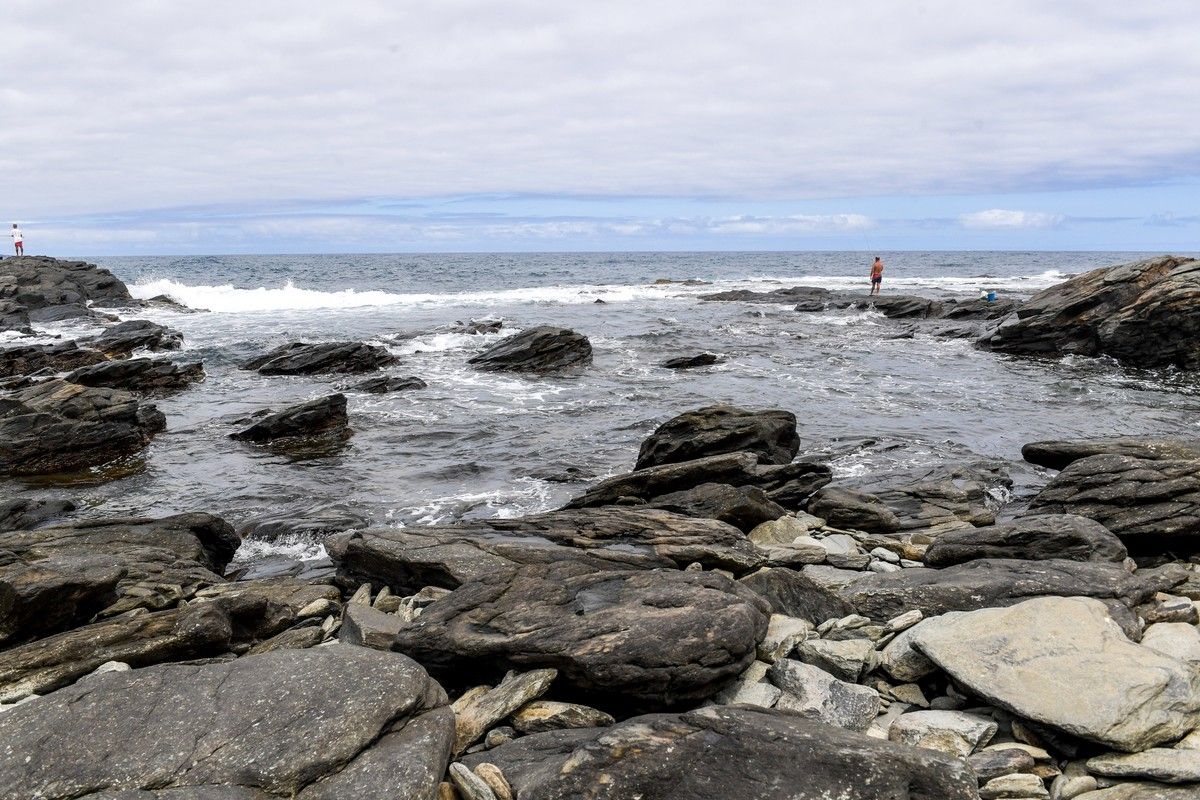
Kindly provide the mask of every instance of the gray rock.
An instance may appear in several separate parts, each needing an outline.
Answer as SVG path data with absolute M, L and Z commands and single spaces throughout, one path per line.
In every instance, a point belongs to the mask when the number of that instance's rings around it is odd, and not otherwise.
M 1078 459 L 1096 455 L 1123 455 L 1152 460 L 1200 459 L 1200 441 L 1164 438 L 1138 437 L 1105 437 L 1101 438 L 1061 441 L 1055 440 L 1027 443 L 1022 448 L 1022 456 L 1028 462 L 1056 470 L 1061 470 Z
M 356 374 L 375 371 L 398 362 L 385 347 L 358 342 L 340 342 L 312 343 L 295 342 L 280 346 L 269 352 L 243 363 L 241 369 L 257 371 L 265 375 Z
M 511 718 L 513 727 L 524 734 L 539 733 L 554 730 L 581 728 L 604 727 L 615 723 L 614 718 L 605 712 L 583 705 L 542 700 L 536 700 L 523 705 Z
M 1025 719 L 1120 750 L 1136 752 L 1180 737 L 1200 724 L 1200 674 L 1179 661 L 1129 641 L 1111 619 L 1105 606 L 1095 599 L 1042 597 L 1007 608 L 986 609 L 929 620 L 914 629 L 914 645 L 962 686 L 974 694 Z
M 786 509 L 774 502 L 761 489 L 751 486 L 736 487 L 724 484 L 705 483 L 694 488 L 653 498 L 646 503 L 648 507 L 661 509 L 688 516 L 717 520 L 730 524 L 746 533 L 763 523 L 779 519 L 787 513 Z
M 1189 783 L 1200 782 L 1200 751 L 1190 749 L 1153 748 L 1137 753 L 1101 755 L 1087 760 L 1087 768 L 1092 774 L 1110 778 L 1144 778 L 1167 783 Z
M 403 377 L 395 376 L 377 376 L 348 387 L 348 390 L 377 394 L 390 393 L 404 391 L 418 390 L 427 388 L 427 383 L 418 377 L 412 376 Z
M 690 369 L 718 364 L 724 361 L 719 355 L 709 352 L 705 352 L 689 356 L 681 356 L 668 359 L 660 362 L 659 366 L 669 369 Z
M 65 800 L 82 797 L 122 797 L 118 792 L 142 790 L 151 798 L 262 798 L 286 796 L 304 800 L 340 797 L 371 798 L 432 797 L 447 765 L 455 722 L 442 689 L 415 663 L 399 655 L 345 645 L 301 650 L 284 650 L 203 666 L 169 664 L 101 676 L 0 714 L 1 797 Z
M 738 582 L 767 601 L 774 613 L 806 620 L 815 625 L 830 619 L 843 617 L 853 612 L 853 607 L 834 592 L 804 573 L 782 567 L 765 567 L 742 578 Z
M 880 711 L 880 699 L 878 693 L 867 687 L 839 680 L 818 667 L 791 659 L 780 659 L 770 669 L 770 679 L 783 693 L 775 705 L 778 709 L 796 713 L 806 718 L 854 731 L 865 732 Z
M 1075 800 L 1196 800 L 1196 786 L 1177 786 L 1148 782 L 1137 782 L 1135 783 L 1121 783 L 1114 786 L 1076 795 Z
M 448 774 L 459 796 L 466 800 L 497 800 L 496 795 L 485 781 L 461 763 L 455 763 L 450 765 Z
M 1200 631 L 1194 624 L 1178 622 L 1166 622 L 1149 625 L 1141 640 L 1141 644 L 1151 649 L 1182 661 L 1200 664 Z
M 882 500 L 871 494 L 846 487 L 828 486 L 819 490 L 808 503 L 807 512 L 824 518 L 834 527 L 878 533 L 893 533 L 900 530 L 901 522 Z
M 767 603 L 717 572 L 599 570 L 573 562 L 559 562 L 483 576 L 429 606 L 413 624 L 399 631 L 394 647 L 439 673 L 476 675 L 508 669 L 555 667 L 564 686 L 603 697 L 619 696 L 622 703 L 657 707 L 709 697 L 754 661 L 756 646 L 765 633 L 768 620 Z
M 470 365 L 485 371 L 509 371 L 542 373 L 582 367 L 592 364 L 593 350 L 587 337 L 568 329 L 551 326 L 537 326 L 508 337 L 467 361 Z
M 276 413 L 269 414 L 243 430 L 229 435 L 233 439 L 294 449 L 303 448 L 324 443 L 336 445 L 353 435 L 349 427 L 345 395 L 338 393 L 295 405 Z
M 999 726 L 992 719 L 958 711 L 924 710 L 905 714 L 897 718 L 892 724 L 889 731 L 889 739 L 907 745 L 932 749 L 965 759 L 979 748 L 985 746 L 997 732 Z
M 97 350 L 80 347 L 74 340 L 49 344 L 19 346 L 0 349 L 0 377 L 25 376 L 45 370 L 55 373 L 72 370 L 104 362 L 108 358 Z
M 875 665 L 876 655 L 872 641 L 862 639 L 832 640 L 818 639 L 811 639 L 799 643 L 796 648 L 796 656 L 805 663 L 813 665 L 844 681 L 857 682 L 861 676 L 872 669 Z
M 406 620 L 396 614 L 383 612 L 365 604 L 352 602 L 345 606 L 338 639 L 348 644 L 362 646 L 380 650 L 389 650 L 396 634 L 407 624 Z
M 964 764 L 936 753 L 882 742 L 785 712 L 741 707 L 718 707 L 677 714 L 660 714 L 631 718 L 612 727 L 531 735 L 463 760 L 469 764 L 489 762 L 500 767 L 521 800 L 545 800 L 591 796 L 599 785 L 612 798 L 737 798 L 741 800 L 823 800 L 850 796 L 858 800 L 892 800 L 903 798 L 938 800 L 976 800 L 976 781 Z
M 128 320 L 111 326 L 90 342 L 91 346 L 110 357 L 124 357 L 137 350 L 144 349 L 153 351 L 176 350 L 182 347 L 183 337 L 181 333 L 173 329 L 145 320 Z
M 941 568 L 982 558 L 1006 558 L 1032 560 L 1058 559 L 1121 563 L 1128 556 L 1125 546 L 1101 524 L 1081 516 L 1062 514 L 1047 514 L 1023 517 L 1011 522 L 984 527 L 947 532 L 936 538 L 926 551 L 925 562 L 928 566 Z
M 913 646 L 914 638 L 922 626 L 930 623 L 930 620 L 924 620 L 913 627 L 905 630 L 896 635 L 883 649 L 880 656 L 880 667 L 895 680 L 906 682 L 917 681 L 936 671 L 938 667 Z
M 54 519 L 66 516 L 77 508 L 73 502 L 63 499 L 36 499 L 19 498 L 10 501 L 0 502 L 0 532 L 4 532 L 36 528 Z
M 524 673 L 507 675 L 495 688 L 487 688 L 484 692 L 467 694 L 453 705 L 456 729 L 453 753 L 456 757 L 477 741 L 491 728 L 546 692 L 557 676 L 557 671 L 553 669 L 540 669 Z
M 253 539 L 263 541 L 274 541 L 285 538 L 301 538 L 317 541 L 323 540 L 331 534 L 368 527 L 369 518 L 346 504 L 324 504 L 300 510 L 268 514 L 254 518 L 240 529 L 239 533 L 243 539 Z
M 995 778 L 1010 774 L 1031 771 L 1035 766 L 1035 759 L 1025 751 L 1015 748 L 1005 748 L 1003 749 L 985 749 L 971 755 L 967 758 L 967 762 L 978 777 L 981 782 L 986 782 Z
M 755 454 L 759 463 L 781 465 L 790 463 L 800 448 L 795 415 L 784 410 L 750 411 L 727 405 L 714 405 L 683 413 L 661 425 L 642 443 L 635 469 L 639 470 L 651 467 L 690 461 L 708 456 L 744 452 Z
M 982 800 L 1049 800 L 1049 795 L 1041 778 L 1033 774 L 1018 773 L 1007 775 L 992 779 L 982 786 L 979 793 Z
M 177 364 L 168 359 L 134 358 L 123 360 L 104 362 L 76 369 L 66 376 L 67 381 L 86 386 L 119 389 L 136 392 L 160 392 L 180 390 L 204 379 L 205 374 L 201 363 Z

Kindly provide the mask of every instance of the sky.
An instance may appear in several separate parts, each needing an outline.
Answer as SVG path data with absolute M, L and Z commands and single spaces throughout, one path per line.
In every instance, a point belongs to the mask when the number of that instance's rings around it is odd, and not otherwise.
M 0 219 L 21 222 L 29 252 L 78 255 L 303 252 L 845 249 L 1200 250 L 1200 3 L 1195 0 L 988 0 L 686 2 L 607 0 L 603 3 L 354 0 L 225 2 L 6 0 L 0 73 Z

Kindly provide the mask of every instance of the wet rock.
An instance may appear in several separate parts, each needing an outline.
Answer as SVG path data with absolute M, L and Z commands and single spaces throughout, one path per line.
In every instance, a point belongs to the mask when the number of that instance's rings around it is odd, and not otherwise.
M 95 306 L 108 307 L 131 305 L 133 301 L 124 284 L 107 270 L 81 261 L 69 261 L 39 256 L 3 258 L 0 264 L 0 300 L 9 300 L 31 310 L 64 305 L 84 305 L 90 302 Z
M 17 346 L 0 349 L 0 377 L 24 376 L 44 370 L 55 372 L 66 371 L 101 363 L 107 360 L 106 356 L 97 350 L 80 347 L 74 340 L 50 344 Z
M 523 705 L 512 717 L 513 728 L 525 734 L 539 733 L 556 730 L 612 726 L 615 721 L 612 716 L 604 712 L 584 705 L 542 700 L 536 700 Z
M 1125 546 L 1101 524 L 1081 516 L 1065 514 L 1048 514 L 1023 517 L 1011 522 L 992 526 L 947 532 L 935 539 L 926 552 L 924 561 L 928 566 L 940 568 L 983 558 L 1004 558 L 1034 560 L 1057 559 L 1121 563 L 1128 556 Z
M 1022 446 L 1022 456 L 1028 462 L 1056 470 L 1061 470 L 1076 460 L 1095 455 L 1122 455 L 1151 460 L 1200 459 L 1200 441 L 1177 439 L 1142 437 L 1104 437 L 1091 439 L 1061 441 L 1057 440 L 1032 442 Z
M 1018 716 L 1083 739 L 1136 753 L 1164 742 L 1176 740 L 1200 724 L 1200 675 L 1179 661 L 1129 641 L 1111 619 L 1105 606 L 1095 599 L 1042 597 L 1002 609 L 986 609 L 929 620 L 915 628 L 914 645 L 968 691 Z
M 348 387 L 349 390 L 377 394 L 390 393 L 423 389 L 427 388 L 426 382 L 415 376 L 402 377 L 398 376 L 377 376 Z
M 708 456 L 745 452 L 755 454 L 759 463 L 781 465 L 790 463 L 799 451 L 799 439 L 796 429 L 796 418 L 790 411 L 774 410 L 752 412 L 728 405 L 715 405 L 684 413 L 662 424 L 642 443 L 635 470 L 690 461 Z
M 722 522 L 685 517 L 661 510 L 609 507 L 597 509 L 552 512 L 509 519 L 472 520 L 449 525 L 370 529 L 331 537 L 325 545 L 338 566 L 339 574 L 356 581 L 387 585 L 398 593 L 414 592 L 426 586 L 454 587 L 519 566 L 575 561 L 596 569 L 623 569 L 682 568 L 696 561 L 708 568 L 728 569 L 739 574 L 760 566 L 766 559 L 737 529 Z
M 41 324 L 83 320 L 97 323 L 119 322 L 119 317 L 93 310 L 82 304 L 66 304 L 27 310 L 30 322 Z
M 754 661 L 756 645 L 766 632 L 768 617 L 766 603 L 732 581 L 714 572 L 644 571 L 599 571 L 571 561 L 482 576 L 429 606 L 415 622 L 397 635 L 395 647 L 439 673 L 471 675 L 509 669 L 555 667 L 564 686 L 636 706 L 661 708 L 710 696 Z
M 67 381 L 86 386 L 119 389 L 136 392 L 157 392 L 183 389 L 204 379 L 205 374 L 201 363 L 178 364 L 167 359 L 136 358 L 95 364 L 75 370 L 66 376 Z
M 892 723 L 889 732 L 889 740 L 916 747 L 923 747 L 947 753 L 964 759 L 989 742 L 999 729 L 997 723 L 988 718 L 962 712 L 930 710 L 903 714 Z
M 1154 581 L 1133 575 L 1117 564 L 1057 560 L 1029 561 L 1010 559 L 981 559 L 942 569 L 907 569 L 887 574 L 870 574 L 843 590 L 842 595 L 859 613 L 879 622 L 917 608 L 928 617 L 950 612 L 1013 605 L 1029 598 L 1046 595 L 1092 597 L 1117 601 L 1131 607 L 1146 601 L 1158 590 Z
M 592 346 L 587 337 L 568 329 L 551 326 L 537 326 L 508 337 L 467 361 L 470 365 L 485 371 L 550 372 L 586 366 L 592 363 Z
M 827 672 L 815 666 L 791 659 L 781 659 L 770 668 L 770 679 L 783 693 L 775 705 L 777 709 L 793 712 L 803 717 L 850 730 L 864 732 L 870 725 L 880 711 L 880 699 L 878 693 L 867 687 L 839 680 Z
M 715 353 L 704 352 L 696 355 L 674 357 L 661 362 L 658 366 L 668 369 L 689 369 L 713 365 L 722 363 L 723 359 Z
M 146 790 L 146 797 L 175 798 L 166 791 L 178 789 L 182 798 L 264 798 L 285 796 L 305 800 L 335 797 L 431 797 L 446 768 L 455 725 L 443 691 L 418 665 L 399 655 L 343 645 L 300 650 L 283 650 L 205 666 L 167 664 L 95 678 L 0 715 L 0 738 L 5 744 L 5 769 L 0 770 L 0 796 L 63 800 L 123 790 Z
M 1148 459 L 1118 455 L 1097 455 L 1078 459 L 1067 466 L 1031 501 L 1031 508 L 1039 512 L 1077 514 L 1097 521 L 1122 540 L 1133 557 L 1174 552 L 1184 555 L 1200 552 L 1200 460 Z
M 360 342 L 344 341 L 340 342 L 310 343 L 296 342 L 283 345 L 239 365 L 242 370 L 254 370 L 266 375 L 356 374 L 375 371 L 398 362 L 385 347 Z
M 607 728 L 552 732 L 527 736 L 482 754 L 465 757 L 466 764 L 489 762 L 500 767 L 521 800 L 542 800 L 587 796 L 602 785 L 611 797 L 680 798 L 738 798 L 742 800 L 767 800 L 780 797 L 781 786 L 790 800 L 821 800 L 834 797 L 852 797 L 856 800 L 890 800 L 903 797 L 945 800 L 975 800 L 976 781 L 964 764 L 936 753 L 883 742 L 785 712 L 738 707 L 718 707 L 677 714 L 660 714 L 636 717 Z
M 70 500 L 56 499 L 39 500 L 29 499 L 17 499 L 0 503 L 0 533 L 9 531 L 30 529 L 38 527 L 49 521 L 66 516 L 77 508 Z
M 344 504 L 318 505 L 294 512 L 264 515 L 253 519 L 238 531 L 243 539 L 252 538 L 261 541 L 277 541 L 281 539 L 299 538 L 320 541 L 335 533 L 368 527 L 369 521 L 365 515 Z
M 110 357 L 124 357 L 139 349 L 155 351 L 180 349 L 183 343 L 182 334 L 176 330 L 145 320 L 129 320 L 110 327 L 90 342 L 93 347 Z
M 1002 352 L 1042 355 L 1069 353 L 1092 356 L 1107 355 L 1136 366 L 1153 367 L 1173 365 L 1188 369 L 1200 365 L 1200 260 L 1167 256 L 1091 271 L 1038 293 L 979 344 Z
M 349 427 L 345 395 L 337 393 L 292 406 L 278 412 L 269 414 L 243 430 L 229 436 L 234 439 L 262 444 L 269 443 L 288 445 L 292 443 L 299 445 L 317 440 L 334 442 L 345 440 L 353 434 Z
M 540 669 L 518 674 L 509 674 L 494 688 L 485 687 L 483 692 L 466 694 L 453 704 L 456 722 L 456 733 L 452 752 L 456 757 L 477 741 L 491 728 L 546 692 L 557 676 L 556 669 Z
M 139 402 L 132 394 L 118 390 L 85 387 L 60 380 L 49 380 L 14 392 L 0 402 L 0 475 L 30 475 L 69 472 L 103 464 L 141 451 L 153 436 L 165 428 L 165 416 L 153 405 Z
M 732 525 L 747 533 L 762 523 L 778 519 L 787 513 L 786 509 L 774 502 L 758 487 L 736 487 L 725 484 L 706 483 L 693 488 L 656 497 L 646 502 L 648 507 L 660 509 L 687 516 L 718 520 Z

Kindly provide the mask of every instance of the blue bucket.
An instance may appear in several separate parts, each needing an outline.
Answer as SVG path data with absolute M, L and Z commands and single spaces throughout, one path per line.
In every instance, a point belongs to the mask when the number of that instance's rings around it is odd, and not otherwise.
M 991 303 L 996 302 L 997 298 L 997 293 L 994 291 L 989 291 L 986 298 L 987 302 Z

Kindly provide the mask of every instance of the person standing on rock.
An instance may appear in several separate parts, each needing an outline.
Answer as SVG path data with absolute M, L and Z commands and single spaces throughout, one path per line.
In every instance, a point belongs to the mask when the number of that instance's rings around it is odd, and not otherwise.
M 881 287 L 884 265 L 880 257 L 876 257 L 872 267 L 870 276 L 871 284 L 870 296 L 875 296 L 879 294 Z
M 13 223 L 12 228 L 11 235 L 14 241 L 15 253 L 18 257 L 23 255 L 23 235 L 21 230 L 17 223 Z

